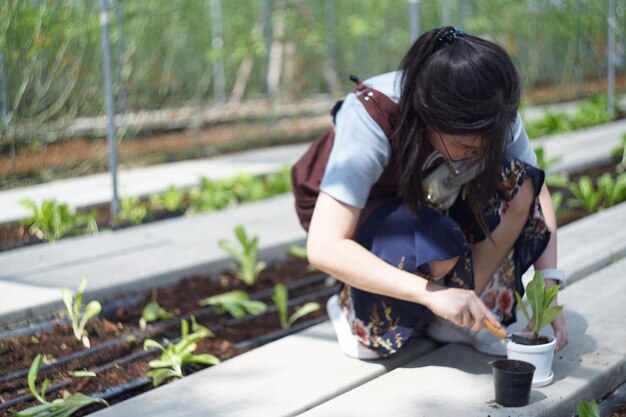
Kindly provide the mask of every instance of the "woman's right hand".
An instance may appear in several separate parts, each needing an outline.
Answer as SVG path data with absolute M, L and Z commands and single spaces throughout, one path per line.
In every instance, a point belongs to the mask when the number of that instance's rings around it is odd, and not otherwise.
M 440 286 L 431 282 L 426 286 L 429 293 L 427 307 L 435 314 L 461 327 L 471 327 L 472 330 L 478 330 L 483 327 L 483 320 L 488 320 L 498 328 L 502 326 L 473 290 L 468 290 L 456 288 L 449 288 Z

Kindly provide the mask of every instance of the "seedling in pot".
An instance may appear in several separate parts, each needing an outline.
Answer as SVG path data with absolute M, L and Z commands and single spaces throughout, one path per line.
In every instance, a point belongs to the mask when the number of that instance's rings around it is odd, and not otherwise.
M 266 267 L 266 263 L 262 261 L 257 261 L 258 251 L 258 237 L 249 239 L 242 225 L 235 226 L 235 235 L 241 246 L 242 250 L 240 250 L 231 242 L 227 240 L 220 240 L 219 246 L 236 259 L 238 263 L 232 265 L 237 277 L 243 281 L 246 285 L 250 286 L 255 284 L 259 274 Z
M 241 290 L 235 290 L 206 298 L 199 301 L 200 306 L 205 306 L 212 305 L 221 307 L 216 312 L 219 314 L 223 314 L 227 312 L 234 318 L 241 318 L 247 313 L 255 315 L 261 314 L 267 310 L 267 305 L 260 301 L 250 300 L 249 294 Z
M 172 377 L 183 378 L 183 367 L 188 364 L 195 363 L 209 366 L 217 364 L 221 361 L 213 355 L 205 354 L 193 355 L 192 353 L 197 347 L 197 342 L 206 337 L 213 336 L 213 333 L 205 327 L 197 324 L 195 317 L 191 317 L 193 333 L 189 334 L 189 326 L 186 320 L 181 320 L 181 340 L 176 343 L 171 343 L 165 347 L 153 339 L 146 339 L 144 342 L 144 349 L 156 348 L 162 351 L 161 358 L 149 361 L 149 365 L 151 369 L 146 375 L 152 380 L 154 388 L 167 379 Z
M 536 272 L 533 278 L 528 284 L 526 288 L 526 295 L 530 305 L 532 314 L 529 314 L 528 308 L 524 303 L 520 294 L 515 291 L 515 296 L 523 314 L 526 318 L 533 334 L 533 339 L 538 339 L 542 329 L 549 324 L 561 313 L 563 306 L 550 306 L 557 294 L 559 289 L 559 285 L 555 285 L 546 290 L 544 278 L 541 273 Z
M 276 306 L 278 311 L 281 328 L 286 329 L 290 328 L 296 320 L 319 309 L 320 305 L 315 302 L 311 302 L 307 303 L 298 309 L 295 313 L 288 317 L 288 309 L 287 305 L 288 301 L 288 293 L 286 287 L 282 284 L 276 284 L 272 298 Z
M 42 357 L 39 353 L 33 361 L 29 370 L 27 380 L 29 389 L 37 401 L 41 404 L 19 411 L 12 409 L 10 411 L 13 416 L 20 417 L 42 417 L 47 416 L 64 417 L 68 417 L 72 415 L 81 408 L 92 404 L 99 403 L 108 406 L 108 403 L 104 400 L 91 397 L 81 393 L 67 394 L 62 398 L 56 399 L 50 402 L 45 399 L 45 393 L 46 389 L 51 382 L 47 379 L 44 380 L 41 387 L 41 392 L 38 391 L 35 384 L 42 361 Z
M 157 301 L 153 301 L 146 304 L 143 310 L 142 316 L 139 322 L 140 327 L 142 330 L 146 328 L 147 324 L 150 323 L 161 320 L 167 320 L 176 316 L 168 312 L 159 305 Z
M 81 341 L 86 348 L 90 348 L 90 342 L 85 331 L 85 327 L 88 321 L 99 314 L 101 310 L 101 304 L 97 301 L 92 301 L 87 304 L 81 314 L 84 289 L 87 283 L 87 278 L 84 277 L 74 297 L 68 288 L 62 288 L 62 298 L 71 320 L 74 336 L 80 341 Z

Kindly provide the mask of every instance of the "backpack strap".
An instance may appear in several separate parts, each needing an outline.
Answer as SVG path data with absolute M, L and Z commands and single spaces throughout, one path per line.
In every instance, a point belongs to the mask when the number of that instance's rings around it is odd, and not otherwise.
M 381 92 L 371 87 L 366 87 L 358 93 L 358 98 L 374 121 L 379 125 L 389 140 L 395 132 L 395 116 L 398 108 L 398 104 L 394 102 L 387 96 Z

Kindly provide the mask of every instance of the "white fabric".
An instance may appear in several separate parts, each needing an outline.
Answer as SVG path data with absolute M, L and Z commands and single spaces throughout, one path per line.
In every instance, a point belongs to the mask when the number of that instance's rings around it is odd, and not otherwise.
M 376 183 L 389 161 L 391 154 L 390 144 L 382 129 L 375 123 L 355 93 L 350 93 L 345 98 L 342 106 L 336 116 L 335 139 L 320 189 L 341 202 L 360 208 L 365 206 L 371 187 Z M 511 131 L 511 137 L 505 154 L 536 166 L 537 160 L 528 138 L 519 112 Z M 386 95 L 396 103 L 400 100 L 401 86 L 401 71 L 395 71 L 368 79 L 364 83 Z

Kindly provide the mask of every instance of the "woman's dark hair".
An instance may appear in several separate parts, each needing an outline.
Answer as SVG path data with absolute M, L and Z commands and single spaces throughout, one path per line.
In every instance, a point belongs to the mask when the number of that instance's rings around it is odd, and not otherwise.
M 418 38 L 403 59 L 400 68 L 403 72 L 401 97 L 397 122 L 398 127 L 393 142 L 399 156 L 400 176 L 399 182 L 400 196 L 413 212 L 417 212 L 418 206 L 425 203 L 425 193 L 422 186 L 422 170 L 419 163 L 427 129 L 450 134 L 479 134 L 482 138 L 480 148 L 482 171 L 470 184 L 469 201 L 470 207 L 482 230 L 487 231 L 481 209 L 494 193 L 500 174 L 506 143 L 519 106 L 521 90 L 518 74 L 509 56 L 503 48 L 489 41 L 463 33 L 451 26 L 427 31 Z

